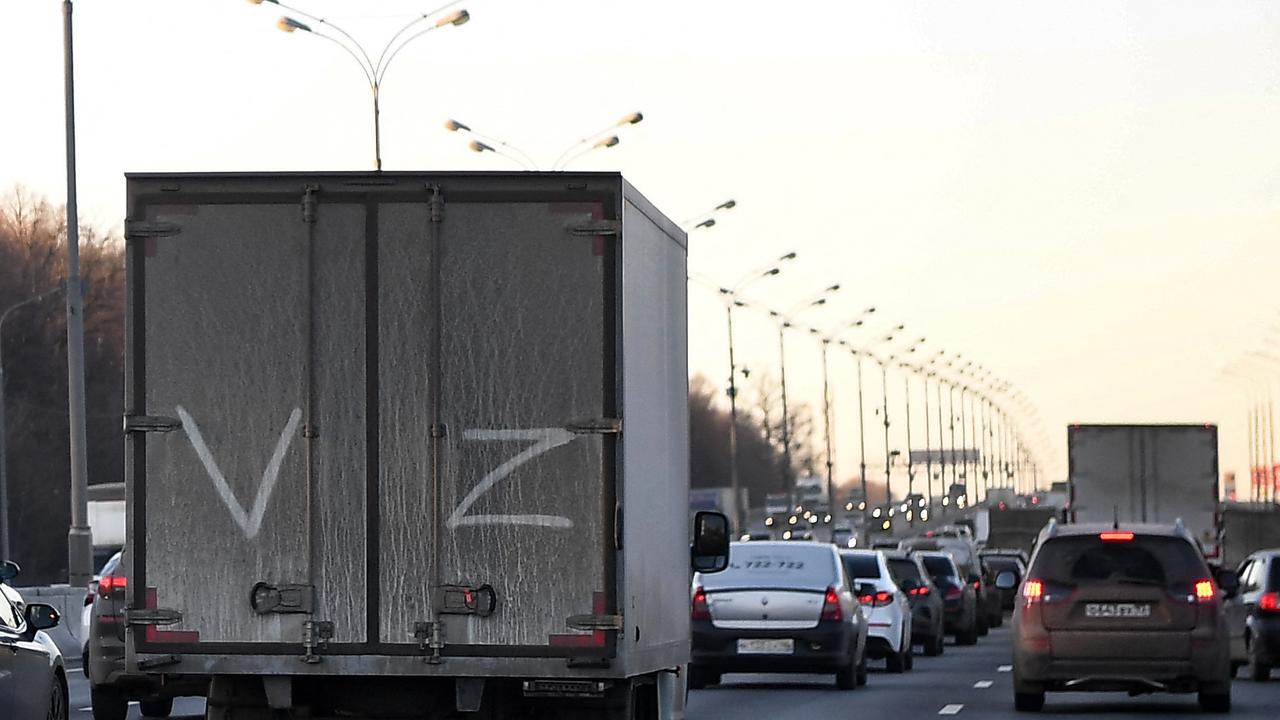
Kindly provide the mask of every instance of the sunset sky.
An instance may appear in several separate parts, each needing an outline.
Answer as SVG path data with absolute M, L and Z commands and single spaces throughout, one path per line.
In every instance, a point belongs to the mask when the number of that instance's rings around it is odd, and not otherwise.
M 799 259 L 748 292 L 752 300 L 781 309 L 835 281 L 843 285 L 830 304 L 805 318 L 828 327 L 873 304 L 879 310 L 857 343 L 904 322 L 926 357 L 943 348 L 979 362 L 1032 398 L 1048 433 L 1046 480 L 1065 478 L 1065 426 L 1072 422 L 1213 422 L 1221 425 L 1222 469 L 1247 475 L 1246 400 L 1220 370 L 1258 348 L 1276 325 L 1280 247 L 1280 5 L 1275 2 L 982 2 L 820 2 L 804 5 L 721 1 L 467 0 L 471 23 L 430 33 L 398 55 L 382 86 L 383 154 L 386 170 L 518 169 L 503 157 L 468 152 L 465 139 L 441 128 L 450 116 L 517 146 L 547 166 L 568 144 L 636 109 L 645 122 L 624 129 L 621 145 L 581 157 L 570 169 L 618 170 L 677 222 L 733 197 L 739 206 L 690 236 L 690 273 L 726 284 L 773 257 L 794 249 Z M 277 31 L 278 8 L 235 0 L 81 0 L 75 4 L 80 193 L 83 222 L 118 227 L 123 215 L 123 173 L 131 171 L 371 170 L 370 91 L 351 57 L 319 38 Z M 0 4 L 0 56 L 6 101 L 0 115 L 0 190 L 21 184 L 58 202 L 64 201 L 60 2 L 11 1 Z M 402 24 L 435 6 L 402 1 L 297 0 L 297 5 L 348 30 L 375 53 Z M 690 373 L 725 379 L 727 359 L 722 305 L 708 288 L 690 284 Z M 845 355 L 832 365 L 839 477 L 857 472 L 856 408 L 851 360 Z M 777 337 L 767 319 L 742 311 L 736 345 L 742 362 L 756 373 L 777 373 Z M 794 402 L 819 403 L 821 379 L 816 342 L 798 333 L 788 338 L 788 381 Z

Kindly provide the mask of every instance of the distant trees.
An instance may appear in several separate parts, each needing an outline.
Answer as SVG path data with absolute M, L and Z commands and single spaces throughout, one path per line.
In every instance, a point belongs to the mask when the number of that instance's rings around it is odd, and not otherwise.
M 66 581 L 66 533 L 69 522 L 70 475 L 67 386 L 65 297 L 58 293 L 15 311 L 4 324 L 2 338 L 6 408 L 6 446 L 10 496 L 11 557 L 23 566 L 23 583 Z M 84 290 L 88 473 L 90 484 L 123 480 L 123 446 L 120 427 L 123 410 L 124 284 L 123 242 L 92 228 L 80 228 L 80 259 Z M 64 210 L 18 187 L 0 197 L 0 312 L 21 301 L 60 285 L 66 278 L 66 218 Z

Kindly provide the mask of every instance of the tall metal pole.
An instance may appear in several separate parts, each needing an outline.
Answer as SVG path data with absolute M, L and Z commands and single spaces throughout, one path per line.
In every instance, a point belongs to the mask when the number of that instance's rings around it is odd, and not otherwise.
M 735 533 L 741 533 L 744 528 L 743 524 L 740 482 L 738 470 L 737 441 L 736 372 L 732 310 L 735 301 L 730 297 L 726 302 L 726 312 L 728 332 L 729 363 L 730 367 L 729 380 L 730 417 L 729 438 L 729 462 L 730 482 L 733 506 L 732 519 Z
M 948 382 L 948 406 L 949 426 L 951 446 L 950 450 L 951 470 L 951 482 L 945 490 L 947 498 L 951 495 L 951 485 L 958 483 L 958 469 L 955 424 L 956 417 L 954 396 L 955 390 L 955 384 Z
M 85 587 L 92 578 L 92 540 L 87 518 L 87 465 L 83 336 L 83 300 L 80 280 L 75 148 L 72 16 L 72 0 L 64 0 L 62 7 L 64 23 L 64 77 L 67 185 L 66 219 L 68 252 L 67 293 L 68 384 L 71 482 L 71 521 L 68 533 L 68 584 L 73 587 Z
M 787 324 L 784 320 L 778 327 L 781 379 L 782 423 L 783 455 L 782 481 L 792 507 L 796 505 L 795 489 L 791 474 L 792 467 L 790 430 L 785 361 L 785 331 Z
M 858 404 L 859 450 L 859 478 L 862 497 L 861 502 L 862 527 L 864 536 L 867 532 L 869 505 L 866 470 L 865 426 L 864 409 L 863 376 L 863 352 L 855 350 L 854 354 L 856 365 Z
M 891 489 L 891 472 L 892 466 L 890 444 L 890 426 L 889 409 L 887 393 L 888 384 L 887 379 L 888 360 L 882 362 L 873 357 L 881 367 L 882 373 L 882 391 L 883 401 L 882 406 L 884 434 L 885 482 L 885 497 L 887 505 L 892 505 L 893 501 Z
M 970 411 L 969 415 L 970 427 L 970 439 L 974 447 L 976 452 L 980 446 L 978 442 L 977 429 L 977 416 L 976 399 L 977 391 L 971 387 L 969 390 L 970 398 Z M 972 466 L 971 476 L 974 484 L 973 493 L 973 502 L 976 504 L 979 500 L 978 493 L 981 488 L 981 483 L 978 477 L 979 471 L 980 457 L 974 457 L 971 462 Z
M 1269 463 L 1266 475 L 1267 479 L 1268 501 L 1275 503 L 1276 479 L 1275 428 L 1273 406 L 1270 382 L 1267 386 L 1267 440 Z
M 920 509 L 913 497 L 914 493 L 913 483 L 914 477 L 914 470 L 911 455 L 911 446 L 910 386 L 911 376 L 909 365 L 900 363 L 899 367 L 903 370 L 904 379 L 905 412 L 904 419 L 906 430 L 906 444 L 908 487 L 907 498 L 910 504 L 909 508 L 908 521 L 909 526 L 914 526 L 916 513 L 917 515 Z
M 934 495 L 933 490 L 932 457 L 933 450 L 931 436 L 931 424 L 928 382 L 933 373 L 922 371 L 924 406 L 924 418 L 926 449 L 926 489 L 927 507 L 932 515 Z
M 826 452 L 826 481 L 828 501 L 828 514 L 832 516 L 833 521 L 830 525 L 830 539 L 834 542 L 834 518 L 837 512 L 837 507 L 833 476 L 833 454 L 831 425 L 832 417 L 830 402 L 830 394 L 828 380 L 828 348 L 830 341 L 824 338 L 821 342 L 821 355 L 823 375 L 824 425 Z

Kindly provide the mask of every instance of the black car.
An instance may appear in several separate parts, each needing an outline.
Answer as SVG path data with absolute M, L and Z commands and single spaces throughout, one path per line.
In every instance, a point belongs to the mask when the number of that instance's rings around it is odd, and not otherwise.
M 1280 549 L 1261 550 L 1248 557 L 1238 568 L 1239 587 L 1237 592 L 1229 594 L 1224 605 L 1231 639 L 1231 667 L 1233 674 L 1241 667 L 1247 667 L 1248 677 L 1256 682 L 1269 679 L 1272 667 L 1280 663 Z
M 980 619 L 977 610 L 977 590 L 969 578 L 962 575 L 953 558 L 944 551 L 921 551 L 917 553 L 938 590 L 942 593 L 944 604 L 944 624 L 947 634 L 953 634 L 958 645 L 974 645 L 978 640 Z
M 884 551 L 893 580 L 907 593 L 913 616 L 912 631 L 912 643 L 921 645 L 925 655 L 934 656 L 942 654 L 945 646 L 944 605 L 943 594 L 933 582 L 921 560 L 913 552 L 888 550 Z
M 1017 593 L 1017 585 L 1020 585 L 1026 570 L 1025 562 L 1017 556 L 1012 554 L 982 552 L 980 556 L 982 564 L 992 583 L 994 583 L 994 579 L 1000 572 L 1007 571 L 1014 573 L 1015 587 L 999 590 L 1001 601 L 1001 609 L 1006 610 L 1012 610 Z

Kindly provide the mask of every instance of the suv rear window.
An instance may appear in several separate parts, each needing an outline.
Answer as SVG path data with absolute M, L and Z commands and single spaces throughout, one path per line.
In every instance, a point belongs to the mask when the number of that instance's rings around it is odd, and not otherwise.
M 1182 538 L 1161 536 L 1137 536 L 1130 541 L 1106 542 L 1095 535 L 1063 537 L 1047 540 L 1038 552 L 1033 574 L 1044 581 L 1074 585 L 1127 581 L 1137 584 L 1169 585 L 1189 583 L 1209 576 L 1203 560 L 1193 545 Z
M 920 579 L 921 575 L 918 567 L 913 561 L 904 559 L 894 559 L 890 558 L 888 562 L 891 573 L 895 578 L 900 580 L 911 579 Z
M 1275 591 L 1280 590 L 1280 559 L 1273 558 L 1270 565 L 1269 580 L 1266 591 Z
M 751 589 L 755 588 L 824 590 L 828 587 L 838 585 L 838 572 L 835 566 L 835 553 L 831 546 L 808 543 L 790 543 L 786 544 L 750 542 L 731 544 L 729 568 L 719 573 L 700 575 L 700 583 L 707 590 Z
M 841 554 L 847 574 L 852 578 L 865 579 L 877 579 L 881 577 L 878 558 L 872 555 L 854 554 Z
M 952 561 L 948 558 L 936 556 L 923 556 L 922 560 L 929 574 L 934 578 L 947 576 L 952 577 L 956 577 L 957 573 Z

